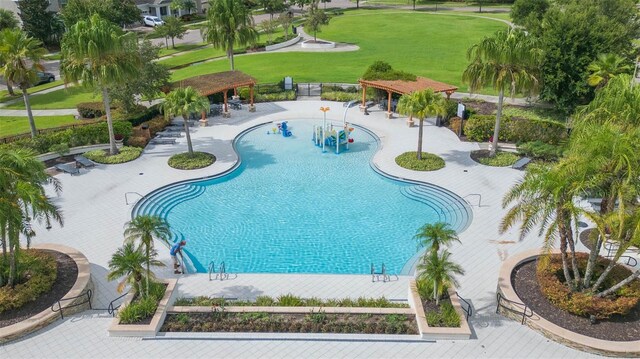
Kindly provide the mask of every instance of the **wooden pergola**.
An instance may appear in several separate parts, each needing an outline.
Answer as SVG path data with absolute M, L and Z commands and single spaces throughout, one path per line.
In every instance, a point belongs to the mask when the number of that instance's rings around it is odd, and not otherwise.
M 435 92 L 444 92 L 449 100 L 451 94 L 455 92 L 458 88 L 455 86 L 418 76 L 415 81 L 397 80 L 366 80 L 360 79 L 359 82 L 362 88 L 362 108 L 365 108 L 366 98 L 366 92 L 368 87 L 375 88 L 387 91 L 388 95 L 387 108 L 387 112 L 390 117 L 391 111 L 392 97 L 392 93 L 396 93 L 402 95 L 431 88 Z
M 250 95 L 249 111 L 255 111 L 253 92 L 256 81 L 254 78 L 240 71 L 228 71 L 223 72 L 201 75 L 189 78 L 172 83 L 171 88 L 187 87 L 190 86 L 199 92 L 201 96 L 207 96 L 221 92 L 223 92 L 224 100 L 224 112 L 228 115 L 228 100 L 227 91 L 233 89 L 235 94 L 238 88 L 248 86 Z

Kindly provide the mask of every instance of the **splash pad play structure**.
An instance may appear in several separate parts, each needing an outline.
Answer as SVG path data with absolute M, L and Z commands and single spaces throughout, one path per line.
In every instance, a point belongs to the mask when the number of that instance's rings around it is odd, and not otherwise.
M 314 126 L 313 131 L 312 140 L 315 145 L 322 148 L 322 152 L 326 152 L 326 146 L 335 147 L 335 153 L 340 154 L 340 147 L 343 146 L 345 151 L 349 149 L 349 144 L 354 142 L 354 139 L 350 136 L 354 129 L 346 121 L 347 110 L 355 105 L 358 101 L 351 101 L 346 103 L 342 123 L 327 122 L 325 113 L 331 109 L 328 107 L 321 107 L 320 109 L 323 113 L 323 122 L 321 126 Z
M 283 137 L 288 137 L 292 136 L 292 132 L 289 130 L 287 121 L 284 121 L 280 123 L 276 123 L 277 127 L 272 128 L 272 133 L 275 134 L 282 134 Z M 267 134 L 271 134 L 271 132 L 267 131 Z

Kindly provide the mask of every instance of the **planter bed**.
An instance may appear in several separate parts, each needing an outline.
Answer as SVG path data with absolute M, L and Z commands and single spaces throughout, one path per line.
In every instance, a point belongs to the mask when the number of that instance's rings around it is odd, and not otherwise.
M 161 329 L 164 332 L 257 332 L 280 333 L 337 333 L 360 334 L 417 334 L 417 326 L 412 314 L 388 314 L 328 313 L 322 310 L 303 313 L 272 313 L 255 311 L 247 312 L 213 311 L 209 308 L 208 313 L 172 313 L 168 315 Z

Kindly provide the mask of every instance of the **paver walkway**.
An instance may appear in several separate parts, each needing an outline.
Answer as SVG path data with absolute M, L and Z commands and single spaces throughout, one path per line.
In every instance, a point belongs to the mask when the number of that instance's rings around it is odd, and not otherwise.
M 424 138 L 424 150 L 440 155 L 447 162 L 444 169 L 429 173 L 418 173 L 400 168 L 393 161 L 398 154 L 415 148 L 418 129 L 406 127 L 404 118 L 387 120 L 383 112 L 373 109 L 367 117 L 354 108 L 348 111 L 348 122 L 368 127 L 380 137 L 382 146 L 372 162 L 382 170 L 397 176 L 424 181 L 445 187 L 463 197 L 473 194 L 482 195 L 481 207 L 473 200 L 473 223 L 460 236 L 462 243 L 451 248 L 454 259 L 467 270 L 461 279 L 460 294 L 472 302 L 476 313 L 470 321 L 475 338 L 469 341 L 399 342 L 344 341 L 341 336 L 326 336 L 324 341 L 274 334 L 231 334 L 220 337 L 183 334 L 168 334 L 153 340 L 109 338 L 106 331 L 111 321 L 104 311 L 88 311 L 61 321 L 24 339 L 0 347 L 0 357 L 87 357 L 102 358 L 125 357 L 150 357 L 313 358 L 360 357 L 364 358 L 473 357 L 582 357 L 586 355 L 553 342 L 524 326 L 495 314 L 495 287 L 500 263 L 511 254 L 539 246 L 541 242 L 532 236 L 519 243 L 515 230 L 500 236 L 496 226 L 505 212 L 500 204 L 503 193 L 523 175 L 521 171 L 483 166 L 470 159 L 469 152 L 478 148 L 478 144 L 459 142 L 456 136 L 446 128 L 439 128 L 427 121 Z M 110 300 L 116 297 L 115 283 L 106 281 L 107 265 L 111 255 L 122 243 L 123 224 L 130 219 L 131 206 L 125 205 L 124 192 L 147 193 L 161 186 L 181 180 L 220 173 L 232 166 L 238 158 L 231 145 L 233 138 L 245 129 L 265 122 L 288 120 L 295 135 L 296 121 L 321 121 L 320 106 L 329 106 L 328 119 L 341 122 L 343 108 L 341 103 L 304 101 L 257 105 L 257 112 L 233 111 L 231 119 L 213 118 L 211 127 L 194 129 L 192 136 L 195 149 L 216 154 L 217 162 L 208 168 L 191 171 L 180 171 L 169 168 L 165 163 L 171 154 L 187 150 L 184 137 L 174 146 L 148 146 L 142 157 L 133 162 L 84 170 L 79 176 L 59 175 L 64 193 L 54 201 L 63 208 L 65 228 L 37 229 L 36 243 L 50 242 L 66 244 L 82 251 L 91 263 L 93 279 L 96 287 L 94 304 L 95 308 L 105 308 Z M 236 297 L 251 298 L 261 294 L 276 295 L 290 293 L 306 296 L 332 297 L 361 296 L 406 299 L 406 276 L 390 283 L 373 283 L 368 275 L 295 275 L 241 274 L 229 281 L 209 281 L 206 274 L 181 275 L 178 286 L 179 296 L 228 294 Z M 162 244 L 156 243 L 162 262 L 170 263 L 168 251 Z M 159 277 L 176 277 L 168 267 L 158 272 Z

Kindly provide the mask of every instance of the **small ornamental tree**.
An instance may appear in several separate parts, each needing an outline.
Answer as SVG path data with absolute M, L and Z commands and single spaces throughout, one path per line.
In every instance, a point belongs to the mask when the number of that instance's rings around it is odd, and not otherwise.
M 314 41 L 317 41 L 317 33 L 321 31 L 322 26 L 328 24 L 329 20 L 328 16 L 326 14 L 322 9 L 312 8 L 309 12 L 305 24 L 305 28 L 312 32 L 314 37 Z

